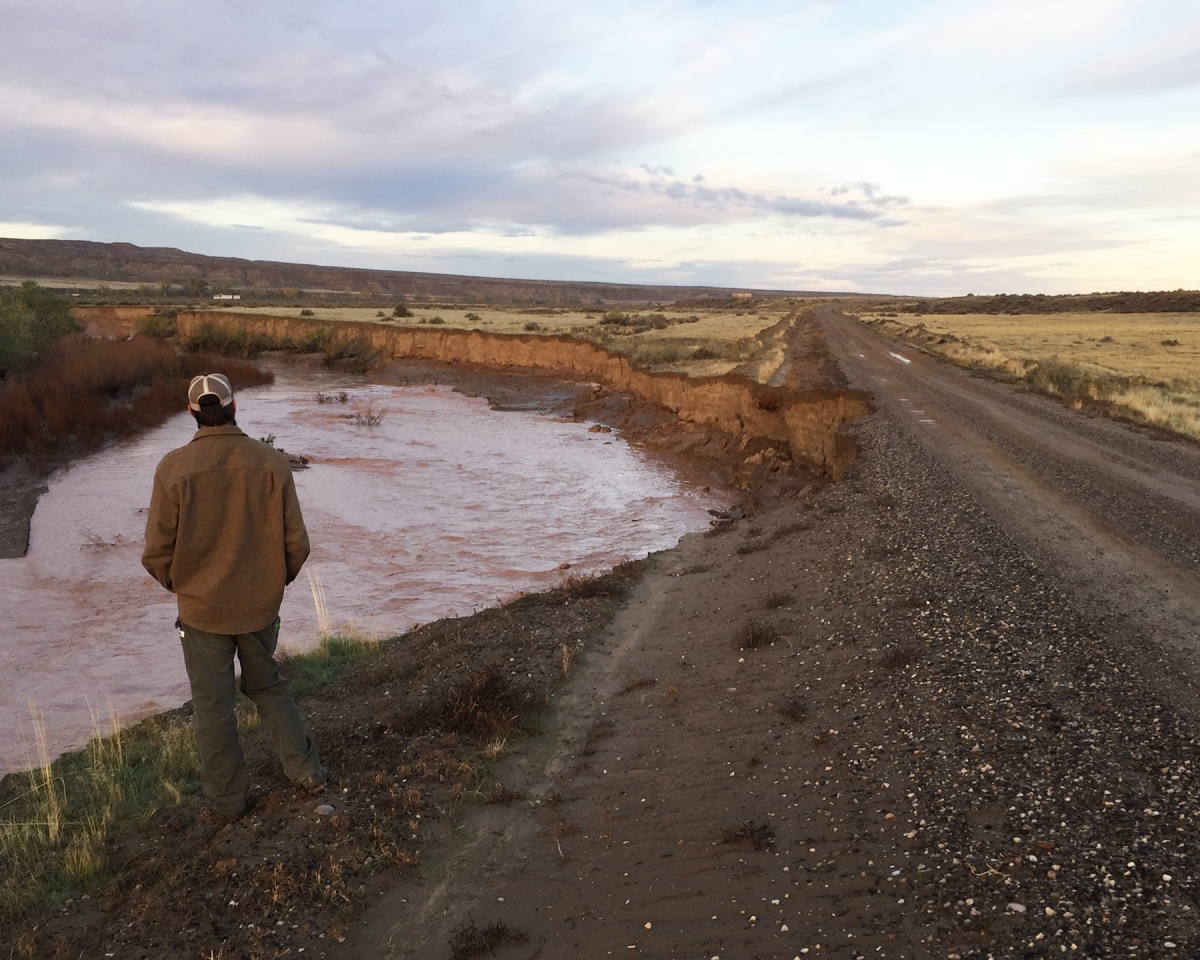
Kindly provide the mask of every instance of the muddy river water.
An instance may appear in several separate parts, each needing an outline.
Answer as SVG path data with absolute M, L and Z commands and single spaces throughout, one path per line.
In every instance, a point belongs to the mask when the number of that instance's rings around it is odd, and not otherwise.
M 441 386 L 389 387 L 306 369 L 283 367 L 274 385 L 239 393 L 239 426 L 257 439 L 273 435 L 276 446 L 311 459 L 309 468 L 296 471 L 296 484 L 314 549 L 303 574 L 289 589 L 282 608 L 282 645 L 295 650 L 314 645 L 325 623 L 332 631 L 384 636 L 442 617 L 458 615 L 673 545 L 685 532 L 703 528 L 718 497 L 690 486 L 612 434 L 590 433 L 587 425 L 529 413 L 502 412 Z M 0 775 L 37 762 L 34 715 L 39 716 L 51 756 L 84 744 L 97 730 L 107 733 L 113 717 L 128 721 L 179 705 L 189 697 L 174 622 L 174 598 L 148 577 L 140 566 L 145 514 L 155 465 L 166 451 L 187 441 L 194 430 L 189 416 L 182 414 L 152 432 L 76 463 L 54 476 L 34 515 L 28 557 L 0 560 L 0 731 Z M 354 414 L 369 409 L 384 416 L 375 426 L 357 424 Z M 349 393 L 349 402 L 317 403 L 316 393 Z

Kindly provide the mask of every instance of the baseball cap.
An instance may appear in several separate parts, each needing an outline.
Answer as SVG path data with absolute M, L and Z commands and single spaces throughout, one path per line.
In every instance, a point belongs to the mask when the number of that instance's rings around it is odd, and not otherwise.
M 213 402 L 204 403 L 200 402 L 208 397 L 215 397 L 220 406 L 227 407 L 233 402 L 233 390 L 227 377 L 218 373 L 196 376 L 191 382 L 188 391 L 188 405 L 191 410 L 198 411 L 204 406 L 214 406 Z

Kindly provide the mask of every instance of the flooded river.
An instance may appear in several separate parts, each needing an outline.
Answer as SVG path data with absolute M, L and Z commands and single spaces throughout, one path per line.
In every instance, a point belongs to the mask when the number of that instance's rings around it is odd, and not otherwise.
M 471 611 L 675 544 L 685 532 L 704 528 L 714 497 L 691 487 L 611 434 L 589 433 L 586 425 L 528 413 L 501 412 L 443 387 L 391 387 L 285 366 L 274 385 L 238 394 L 238 423 L 246 433 L 311 459 L 311 467 L 296 471 L 296 484 L 314 549 L 303 574 L 289 589 L 282 609 L 284 647 L 304 650 L 318 639 L 322 621 L 314 595 L 323 590 L 325 620 L 333 631 L 388 636 L 420 623 Z M 81 745 L 115 716 L 127 721 L 182 704 L 189 696 L 176 632 L 174 598 L 148 577 L 140 566 L 145 515 L 155 466 L 164 453 L 190 439 L 195 426 L 185 413 L 154 431 L 88 458 L 53 476 L 33 518 L 28 557 L 0 560 L 0 592 L 4 609 L 0 648 L 0 774 L 36 763 L 33 712 L 41 715 L 51 756 Z M 369 409 L 384 416 L 376 426 L 360 425 L 353 414 Z M 348 403 L 316 403 L 316 392 L 350 394 Z

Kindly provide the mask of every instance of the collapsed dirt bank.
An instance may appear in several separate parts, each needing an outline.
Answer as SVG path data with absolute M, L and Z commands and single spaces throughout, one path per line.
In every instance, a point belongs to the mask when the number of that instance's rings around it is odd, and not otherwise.
M 527 371 L 594 383 L 608 391 L 627 395 L 641 404 L 662 409 L 681 422 L 716 429 L 744 445 L 757 444 L 774 452 L 767 456 L 839 479 L 857 453 L 843 427 L 869 411 L 869 399 L 861 391 L 811 384 L 784 389 L 737 376 L 691 378 L 683 374 L 652 372 L 633 366 L 627 357 L 613 354 L 592 343 L 572 337 L 494 334 L 473 330 L 435 330 L 394 327 L 381 323 L 346 322 L 333 325 L 306 318 L 238 314 L 227 311 L 179 312 L 175 319 L 177 334 L 184 338 L 206 327 L 222 330 L 247 330 L 279 340 L 301 340 L 318 330 L 328 330 L 337 342 L 361 341 L 386 358 L 466 365 L 479 369 Z M 109 334 L 131 332 L 135 320 L 150 311 L 133 308 L 77 308 L 74 314 L 92 330 Z

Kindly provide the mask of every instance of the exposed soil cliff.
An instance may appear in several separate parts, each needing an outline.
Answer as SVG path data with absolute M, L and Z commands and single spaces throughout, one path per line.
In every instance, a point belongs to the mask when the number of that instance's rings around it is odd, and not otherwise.
M 868 396 L 860 391 L 822 385 L 804 389 L 765 385 L 740 376 L 693 378 L 677 373 L 652 372 L 634 367 L 628 359 L 589 342 L 564 337 L 497 334 L 465 330 L 430 330 L 392 327 L 370 323 L 341 323 L 331 327 L 337 340 L 363 340 L 384 356 L 552 374 L 590 382 L 670 412 L 683 423 L 715 428 L 734 441 L 751 466 L 794 463 L 837 480 L 857 455 L 854 442 L 841 428 L 869 412 Z M 176 320 L 178 335 L 187 336 L 206 326 L 248 329 L 278 339 L 300 340 L 317 328 L 331 328 L 326 322 L 301 318 L 236 314 L 225 311 L 180 312 Z M 126 335 L 146 309 L 123 307 L 78 308 L 75 313 L 95 334 Z

